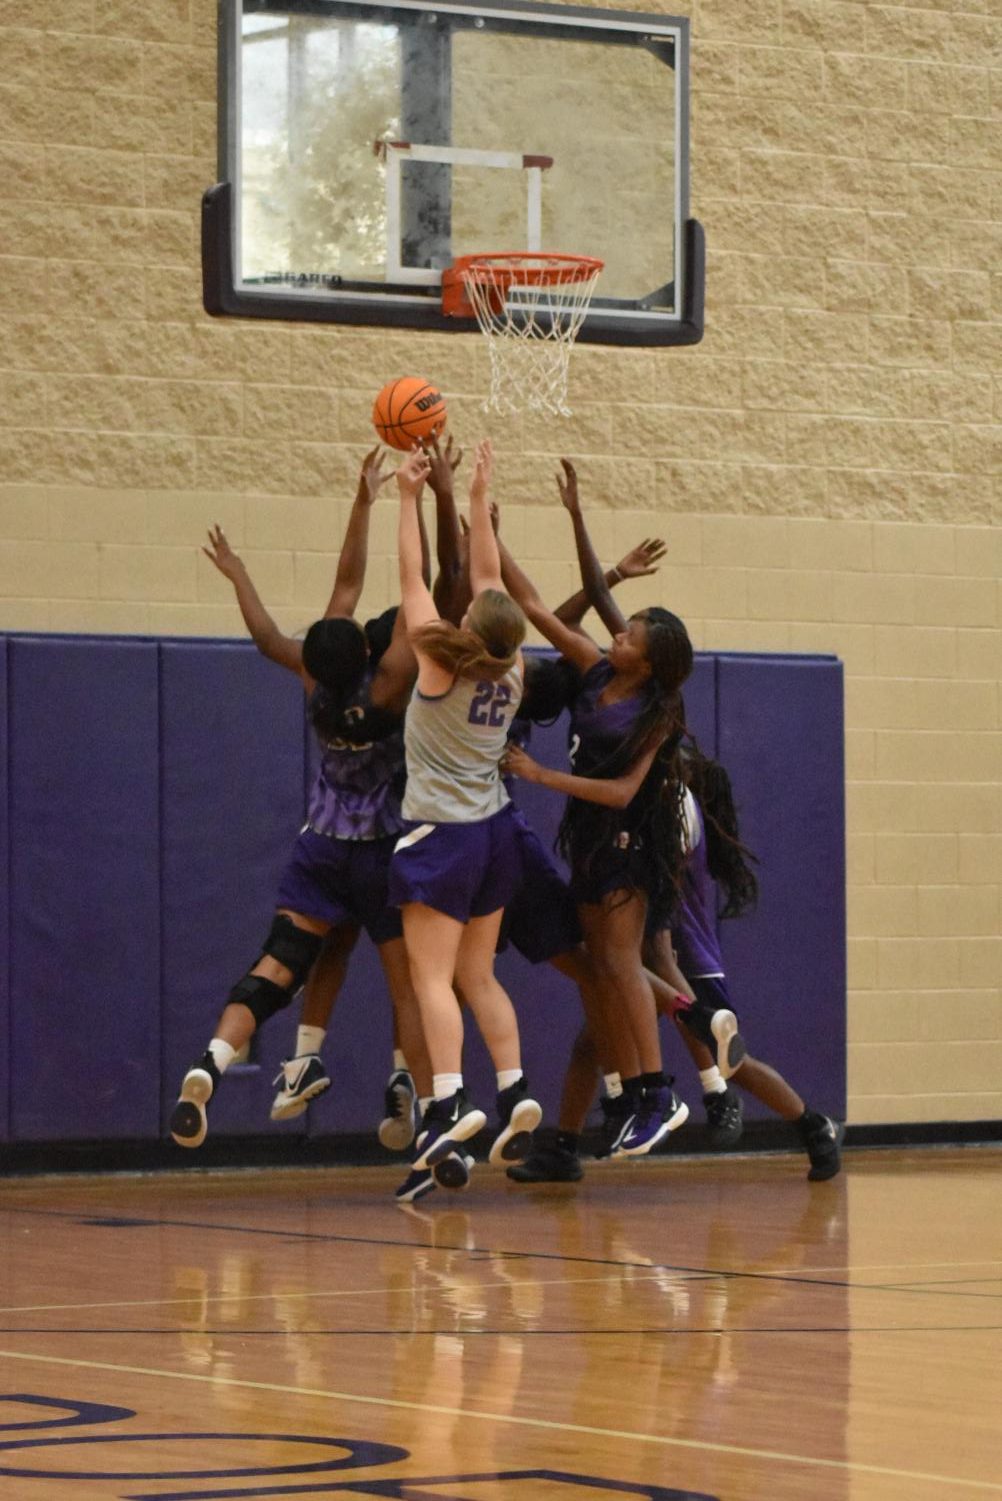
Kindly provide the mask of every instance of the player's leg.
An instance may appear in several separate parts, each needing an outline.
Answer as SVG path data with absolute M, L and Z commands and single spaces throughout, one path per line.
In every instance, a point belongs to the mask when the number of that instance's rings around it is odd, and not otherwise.
M 494 973 L 494 960 L 503 911 L 499 908 L 492 913 L 471 917 L 464 930 L 457 956 L 455 978 L 473 1015 L 496 1070 L 497 1080 L 497 1107 L 500 1129 L 490 1151 L 490 1163 L 520 1161 L 531 1148 L 531 1133 L 539 1123 L 542 1113 L 540 1106 L 530 1095 L 521 1064 L 521 1048 L 516 1014 L 510 997 Z
M 418 1099 L 428 1100 L 433 1094 L 431 1066 L 423 1031 L 419 1006 L 412 982 L 406 947 L 402 936 L 386 939 L 378 949 L 393 1007 L 394 1045 L 394 1070 L 388 1081 L 385 1094 L 385 1115 L 378 1132 L 380 1143 L 392 1151 L 405 1151 L 413 1141 L 417 1125 Z
M 294 1050 L 291 1057 L 283 1061 L 280 1073 L 274 1082 L 278 1087 L 270 1112 L 272 1120 L 288 1120 L 302 1115 L 313 1100 L 329 1088 L 331 1082 L 322 1059 L 321 1051 L 334 1005 L 346 979 L 349 960 L 357 942 L 359 929 L 355 924 L 341 923 L 329 931 L 305 984 Z
M 610 1030 L 611 1063 L 623 1077 L 624 1091 L 631 1096 L 634 1114 L 620 1140 L 620 1150 L 627 1155 L 645 1155 L 671 1130 L 682 1124 L 688 1115 L 687 1107 L 676 1099 L 662 1068 L 658 1024 L 653 994 L 642 963 L 641 952 L 647 914 L 647 902 L 639 891 L 620 889 L 606 892 L 598 902 L 581 904 L 580 913 L 586 944 L 610 1017 L 615 1003 L 623 1024 Z M 632 1040 L 640 1072 L 631 1075 L 623 1072 L 624 1047 Z
M 179 1146 L 200 1147 L 207 1133 L 206 1106 L 227 1068 L 261 1025 L 290 1003 L 303 985 L 318 954 L 329 923 L 308 915 L 281 909 L 276 914 L 259 959 L 232 991 L 204 1055 L 186 1072 L 170 1122 L 170 1133 Z

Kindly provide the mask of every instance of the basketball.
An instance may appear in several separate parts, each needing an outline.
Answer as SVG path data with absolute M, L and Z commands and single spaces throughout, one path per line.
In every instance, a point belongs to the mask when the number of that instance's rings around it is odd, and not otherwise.
M 442 433 L 446 423 L 446 403 L 435 385 L 421 377 L 403 377 L 390 382 L 380 391 L 374 402 L 372 418 L 376 430 L 382 442 L 397 450 L 408 451 L 418 441 L 435 438 Z

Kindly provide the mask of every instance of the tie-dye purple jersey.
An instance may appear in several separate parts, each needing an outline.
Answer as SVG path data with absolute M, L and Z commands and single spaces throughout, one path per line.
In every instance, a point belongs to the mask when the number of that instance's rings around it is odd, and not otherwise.
M 370 707 L 368 678 L 341 717 L 340 734 L 320 736 L 322 763 L 310 795 L 307 819 L 308 827 L 329 838 L 352 841 L 373 840 L 396 836 L 404 827 L 401 805 L 405 776 L 405 765 L 402 717 L 392 717 Z M 310 709 L 323 702 L 323 689 L 317 688 Z

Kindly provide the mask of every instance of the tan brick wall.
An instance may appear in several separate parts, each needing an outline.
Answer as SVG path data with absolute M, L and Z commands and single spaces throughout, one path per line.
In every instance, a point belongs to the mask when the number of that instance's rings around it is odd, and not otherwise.
M 610 558 L 652 531 L 668 537 L 671 561 L 651 587 L 631 585 L 623 601 L 670 600 L 686 615 L 698 646 L 835 652 L 847 663 L 851 1114 L 856 1122 L 984 1117 L 1002 1114 L 1002 720 L 1002 14 L 994 0 L 916 0 L 909 6 L 838 0 L 695 0 L 692 200 L 710 240 L 707 336 L 699 349 L 673 352 L 582 349 L 575 357 L 570 423 L 493 422 L 507 535 L 549 594 L 571 589 L 574 568 L 550 478 L 558 451 L 576 454 L 602 553 Z M 303 626 L 326 597 L 374 391 L 393 373 L 430 371 L 450 395 L 453 427 L 467 441 L 479 431 L 487 365 L 475 339 L 210 321 L 199 309 L 199 194 L 215 176 L 215 0 L 51 0 L 42 8 L 0 1 L 0 628 L 240 634 L 230 590 L 197 550 L 205 526 L 220 519 L 285 627 Z M 393 514 L 388 500 L 377 511 L 368 598 L 375 610 L 391 599 Z

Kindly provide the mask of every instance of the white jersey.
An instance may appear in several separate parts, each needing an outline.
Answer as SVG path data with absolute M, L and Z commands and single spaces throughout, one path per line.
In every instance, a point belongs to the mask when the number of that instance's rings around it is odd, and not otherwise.
M 407 767 L 407 780 L 402 812 L 406 820 L 437 823 L 466 823 L 488 819 L 511 801 L 500 775 L 499 765 L 522 694 L 522 672 L 519 664 L 497 681 L 458 677 L 444 695 L 425 696 L 416 687 L 406 713 L 404 737 Z

